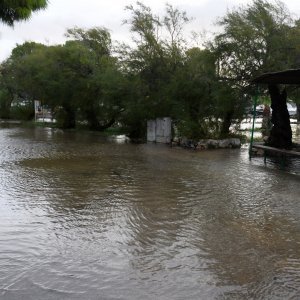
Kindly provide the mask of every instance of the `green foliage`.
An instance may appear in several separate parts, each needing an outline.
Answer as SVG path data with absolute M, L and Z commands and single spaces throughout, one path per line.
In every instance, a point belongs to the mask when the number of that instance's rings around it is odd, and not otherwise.
M 18 45 L 12 50 L 11 58 L 10 56 L 10 61 L 13 61 L 17 59 L 21 59 L 34 52 L 41 49 L 45 49 L 47 47 L 44 45 L 39 43 L 31 42 L 26 42 L 20 45 L 16 44 Z
M 111 41 L 109 33 L 106 29 L 96 28 L 85 31 L 78 28 L 68 30 L 69 39 L 64 45 L 47 47 L 39 44 L 31 43 L 25 43 L 16 47 L 11 56 L 3 66 L 2 72 L 6 87 L 11 89 L 13 94 L 18 98 L 30 100 L 33 108 L 33 100 L 41 100 L 51 108 L 58 120 L 57 124 L 64 128 L 74 128 L 77 121 L 87 121 L 91 129 L 102 130 L 114 124 L 118 115 L 122 112 L 123 108 L 122 102 L 126 96 L 127 91 L 126 82 L 123 75 L 119 70 L 115 59 L 111 54 Z
M 88 49 L 96 55 L 99 60 L 104 56 L 111 56 L 112 44 L 111 37 L 109 32 L 106 28 L 96 27 L 86 30 L 76 27 L 74 28 L 67 29 L 65 36 L 71 40 L 75 41 L 80 42 Z
M 89 71 L 83 79 L 83 85 L 77 92 L 77 105 L 81 118 L 88 121 L 90 128 L 96 130 L 103 130 L 111 126 L 115 123 L 118 116 L 123 110 L 122 102 L 126 96 L 126 82 L 124 76 L 119 70 L 116 59 L 112 55 L 112 42 L 109 32 L 104 28 L 96 28 L 85 30 L 77 28 L 73 29 L 69 29 L 67 34 L 69 38 L 73 38 L 72 42 L 83 46 L 87 54 L 87 58 L 84 65 L 87 66 Z
M 132 16 L 123 23 L 130 25 L 130 29 L 133 35 L 133 41 L 136 47 L 127 49 L 127 53 L 126 58 L 123 62 L 129 77 L 137 91 L 131 102 L 127 102 L 129 110 L 125 115 L 124 121 L 131 131 L 142 136 L 146 133 L 144 130 L 147 119 L 169 116 L 172 112 L 174 105 L 174 101 L 172 97 L 172 85 L 174 74 L 183 64 L 184 54 L 184 46 L 182 34 L 182 29 L 184 25 L 188 20 L 185 13 L 178 10 L 167 4 L 166 7 L 165 16 L 161 17 L 154 15 L 150 8 L 137 1 L 136 6 L 131 5 L 126 7 Z M 142 129 L 137 131 L 137 126 Z
M 19 105 L 19 104 L 12 107 L 10 111 L 10 118 L 18 120 L 23 120 L 28 121 L 33 119 L 34 117 L 34 112 L 33 105 L 29 104 L 23 105 Z
M 207 137 L 209 134 L 207 126 L 207 120 L 213 116 L 214 108 L 213 88 L 216 80 L 215 67 L 215 61 L 214 54 L 207 50 L 201 50 L 198 48 L 193 48 L 187 51 L 184 63 L 177 71 L 174 75 L 171 87 L 173 103 L 172 110 L 172 116 L 176 121 L 178 129 L 180 135 L 195 139 Z
M 31 42 L 27 42 L 22 45 L 18 45 L 13 51 L 11 57 L 2 64 L 0 69 L 1 77 L 0 81 L 2 85 L 6 90 L 10 96 L 10 102 L 17 98 L 18 99 L 25 100 L 27 101 L 37 99 L 35 96 L 35 92 L 39 87 L 38 82 L 35 81 L 33 74 L 33 70 L 38 69 L 40 65 L 36 65 L 35 62 L 28 64 L 27 62 L 31 56 L 40 50 L 45 48 L 45 46 Z
M 6 89 L 0 89 L 0 118 L 5 119 L 9 119 L 10 117 L 11 98 L 11 97 L 9 93 Z
M 270 107 L 271 103 L 271 100 L 269 96 L 267 95 L 262 95 L 258 97 L 257 103 L 260 104 L 269 105 Z
M 220 101 L 216 106 L 219 112 L 224 112 L 220 116 L 223 121 L 221 133 L 223 135 L 229 133 L 230 119 L 238 119 L 242 117 L 246 107 L 250 105 L 250 95 L 254 94 L 253 85 L 250 84 L 250 80 L 256 76 L 262 73 L 281 70 L 288 68 L 293 67 L 295 62 L 295 52 L 290 49 L 296 49 L 296 44 L 300 45 L 296 40 L 295 30 L 291 15 L 283 3 L 278 1 L 272 3 L 265 0 L 255 0 L 251 3 L 228 12 L 224 17 L 219 20 L 218 24 L 223 27 L 222 32 L 216 35 L 213 42 L 210 45 L 210 49 L 216 54 L 217 60 L 217 67 L 220 86 L 217 89 L 218 98 L 223 102 L 223 106 Z
M 27 42 L 14 48 L 10 58 L 0 66 L 0 116 L 5 117 L 12 116 L 23 118 L 32 118 L 33 100 L 41 100 L 51 108 L 59 127 L 72 128 L 79 124 L 83 124 L 94 130 L 104 130 L 110 127 L 117 128 L 121 127 L 133 138 L 145 138 L 147 120 L 155 118 L 168 116 L 172 118 L 180 135 L 193 139 L 228 136 L 231 122 L 240 120 L 249 106 L 253 89 L 249 81 L 258 74 L 290 67 L 299 67 L 300 39 L 300 21 L 294 22 L 290 14 L 281 2 L 269 2 L 265 0 L 254 0 L 249 4 L 228 12 L 219 22 L 222 29 L 205 49 L 195 48 L 187 49 L 183 33 L 184 27 L 189 21 L 186 13 L 167 4 L 163 16 L 156 16 L 150 8 L 140 2 L 126 7 L 130 17 L 123 23 L 129 25 L 133 40 L 133 47 L 121 45 L 116 48 L 107 29 L 98 26 L 90 29 L 74 28 L 68 29 L 66 35 L 68 39 L 64 45 L 48 46 L 32 42 Z M 295 90 L 292 95 L 296 100 L 300 98 Z M 265 98 L 260 101 L 265 103 L 269 99 Z M 7 4 L 14 1 L 3 1 Z M 21 106 L 25 102 L 29 106 Z M 28 3 L 37 1 L 23 1 Z M 12 100 L 15 106 L 11 107 Z
M 30 18 L 32 12 L 42 9 L 44 9 L 47 5 L 48 0 L 1 0 L 0 5 L 0 20 L 4 23 L 10 26 L 13 26 L 15 21 L 25 20 L 29 18 Z
M 219 68 L 219 75 L 224 78 L 234 80 L 236 84 L 243 86 L 247 85 L 247 82 L 256 75 L 265 72 L 276 71 L 287 68 L 291 63 L 287 55 L 289 48 L 292 44 L 292 40 L 288 33 L 291 29 L 292 21 L 291 16 L 282 2 L 277 1 L 274 5 L 265 0 L 256 0 L 244 7 L 240 7 L 227 13 L 217 24 L 223 27 L 223 31 L 215 37 L 214 43 L 212 47 L 218 56 Z

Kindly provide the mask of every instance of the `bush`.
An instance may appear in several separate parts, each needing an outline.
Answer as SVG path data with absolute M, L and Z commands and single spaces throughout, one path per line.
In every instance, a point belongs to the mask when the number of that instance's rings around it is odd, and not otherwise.
M 10 117 L 13 119 L 22 120 L 29 121 L 27 120 L 32 120 L 34 117 L 34 110 L 32 105 L 20 105 L 16 106 L 12 106 L 10 110 Z

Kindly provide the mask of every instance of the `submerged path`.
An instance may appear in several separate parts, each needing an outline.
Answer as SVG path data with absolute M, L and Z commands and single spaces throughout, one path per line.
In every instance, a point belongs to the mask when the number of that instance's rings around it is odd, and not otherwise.
M 300 176 L 292 163 L 284 172 L 271 162 L 266 169 L 261 158 L 249 161 L 247 149 L 224 150 L 196 152 L 156 145 L 135 145 L 123 143 L 119 140 L 109 141 L 97 133 L 73 133 L 44 128 L 29 129 L 17 128 L 1 128 L 0 136 L 0 299 L 273 299 L 296 299 L 300 297 Z

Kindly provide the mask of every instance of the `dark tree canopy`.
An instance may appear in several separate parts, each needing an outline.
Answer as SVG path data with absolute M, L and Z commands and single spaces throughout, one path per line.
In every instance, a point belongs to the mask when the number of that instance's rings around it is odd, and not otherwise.
M 10 26 L 13 26 L 16 21 L 26 20 L 26 19 L 30 18 L 32 12 L 42 9 L 44 9 L 47 5 L 47 0 L 1 0 L 0 3 L 0 20 L 4 23 Z
M 86 29 L 75 27 L 67 30 L 65 45 L 48 46 L 32 42 L 27 42 L 16 47 L 9 58 L 0 65 L 0 115 L 8 117 L 11 108 L 13 118 L 17 103 L 27 103 L 33 114 L 33 100 L 40 99 L 51 110 L 57 121 L 57 125 L 64 128 L 85 125 L 94 130 L 102 130 L 112 125 L 121 128 L 131 137 L 137 138 L 144 137 L 146 130 L 146 120 L 170 116 L 174 122 L 177 135 L 193 139 L 223 137 L 228 136 L 233 124 L 237 124 L 248 113 L 254 88 L 249 80 L 262 73 L 300 67 L 300 21 L 295 19 L 282 2 L 267 0 L 251 0 L 248 4 L 229 11 L 218 21 L 222 28 L 203 49 L 197 47 L 191 48 L 184 34 L 184 27 L 190 21 L 185 12 L 166 4 L 164 15 L 159 16 L 141 2 L 126 7 L 128 14 L 124 24 L 128 25 L 132 35 L 132 44 L 117 43 L 111 39 L 109 30 L 104 27 L 97 27 Z M 47 4 L 48 0 L 0 0 L 0 22 L 11 25 L 16 21 L 28 18 L 33 11 L 44 8 Z M 287 135 L 285 143 L 290 144 L 290 134 L 288 123 L 288 115 L 284 116 L 283 126 L 280 112 L 286 98 L 280 91 L 271 95 L 274 115 L 274 128 L 270 142 L 276 140 L 277 132 L 286 129 Z M 300 93 L 286 90 L 295 102 L 300 102 Z M 262 92 L 266 96 L 259 99 L 261 103 L 270 101 L 266 88 Z M 277 93 L 280 99 L 276 102 Z

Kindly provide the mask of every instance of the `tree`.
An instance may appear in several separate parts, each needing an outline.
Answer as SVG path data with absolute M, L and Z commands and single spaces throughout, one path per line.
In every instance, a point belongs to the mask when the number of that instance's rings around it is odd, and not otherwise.
M 217 23 L 223 27 L 223 32 L 219 34 L 215 37 L 213 48 L 217 52 L 219 63 L 219 76 L 228 80 L 233 80 L 241 86 L 247 85 L 249 80 L 254 76 L 261 73 L 281 70 L 287 68 L 291 63 L 288 55 L 289 49 L 292 45 L 292 41 L 289 35 L 292 23 L 292 19 L 290 14 L 282 2 L 277 2 L 273 4 L 265 0 L 254 0 L 252 4 L 228 12 L 226 16 Z
M 87 78 L 87 86 L 78 92 L 79 98 L 78 106 L 83 118 L 88 121 L 90 128 L 94 130 L 103 130 L 113 125 L 116 121 L 120 114 L 124 109 L 122 102 L 127 93 L 126 88 L 125 79 L 119 69 L 116 58 L 112 56 L 112 50 L 113 46 L 109 31 L 105 28 L 96 27 L 91 29 L 85 30 L 78 28 L 68 29 L 67 36 L 73 43 L 81 45 L 90 53 L 90 72 Z
M 0 3 L 0 20 L 4 23 L 10 26 L 13 26 L 16 21 L 25 20 L 31 17 L 32 12 L 42 9 L 46 8 L 48 0 L 2 0 Z
M 182 32 L 182 28 L 188 20 L 185 13 L 178 10 L 169 5 L 166 6 L 165 16 L 161 17 L 154 15 L 151 9 L 140 2 L 136 2 L 136 6 L 131 5 L 126 7 L 132 16 L 123 23 L 129 24 L 133 37 L 135 47 L 129 49 L 124 65 L 127 73 L 133 82 L 133 86 L 138 90 L 135 92 L 136 97 L 132 98 L 133 103 L 129 103 L 128 106 L 135 110 L 135 114 L 127 112 L 127 124 L 132 124 L 134 134 L 137 134 L 136 127 L 145 128 L 146 119 L 169 116 L 171 112 L 174 103 L 171 98 L 170 89 L 172 78 L 177 69 L 183 63 L 184 51 Z M 139 130 L 138 134 L 143 134 Z
M 289 38 L 292 42 L 290 46 L 286 48 L 287 53 L 288 51 L 288 56 L 291 57 L 290 59 L 292 62 L 291 68 L 296 68 L 294 69 L 300 68 L 300 19 L 297 19 L 289 32 Z M 295 87 L 294 87 L 287 89 L 289 96 L 289 97 L 295 101 L 297 106 L 297 120 L 300 121 L 300 99 L 299 88 L 298 86 L 295 90 Z
M 112 53 L 112 42 L 109 30 L 103 27 L 94 27 L 86 30 L 81 28 L 76 27 L 67 29 L 65 36 L 70 40 L 81 42 L 85 47 L 94 52 L 99 60 L 104 56 L 110 56 Z
M 295 47 L 295 35 L 292 34 L 293 22 L 291 15 L 283 3 L 278 1 L 273 4 L 265 0 L 254 0 L 250 5 L 240 7 L 227 13 L 217 24 L 223 26 L 223 31 L 217 35 L 210 47 L 216 54 L 217 58 L 218 75 L 221 81 L 224 82 L 234 90 L 236 107 L 243 107 L 241 101 L 245 101 L 245 95 L 253 93 L 253 88 L 248 81 L 261 73 L 282 70 L 294 66 L 295 58 L 295 54 L 293 50 Z M 237 115 L 231 107 L 225 115 L 224 120 L 227 124 L 227 129 L 232 121 L 228 122 L 230 115 Z M 224 125 L 224 133 L 226 131 Z
M 10 118 L 10 109 L 14 96 L 13 90 L 9 85 L 9 81 L 7 77 L 6 79 L 5 73 L 7 72 L 6 67 L 3 63 L 1 66 L 0 64 L 0 118 L 2 118 L 6 119 Z
M 216 80 L 215 65 L 215 61 L 214 54 L 208 50 L 202 50 L 198 48 L 193 48 L 188 50 L 182 67 L 178 68 L 173 78 L 171 86 L 172 96 L 174 103 L 172 111 L 172 116 L 181 136 L 193 139 L 205 138 L 210 136 L 209 128 L 208 127 L 212 125 L 212 118 L 214 111 L 214 97 L 213 92 Z
M 11 103 L 13 99 L 9 91 L 2 82 L 1 77 L 0 78 L 0 118 L 7 119 L 11 118 L 10 117 L 10 111 Z
M 42 100 L 43 104 L 47 104 L 53 111 L 60 127 L 67 128 L 74 128 L 77 121 L 88 123 L 90 130 L 102 130 L 113 125 L 124 108 L 122 102 L 126 96 L 127 90 L 126 82 L 123 75 L 119 70 L 116 58 L 111 55 L 111 40 L 108 31 L 102 28 L 93 28 L 86 31 L 79 28 L 68 31 L 69 40 L 63 45 L 47 47 L 36 43 L 25 43 L 16 47 L 13 51 L 11 56 L 3 66 L 2 74 L 7 87 L 11 87 L 13 94 L 22 98 L 26 97 L 31 103 L 35 100 Z
M 11 117 L 17 117 L 10 114 L 11 105 L 14 100 L 15 108 L 18 107 L 23 111 L 22 115 L 18 114 L 18 118 L 32 118 L 34 113 L 33 108 L 33 102 L 35 98 L 32 92 L 37 86 L 30 75 L 28 67 L 24 62 L 25 58 L 39 50 L 45 47 L 44 45 L 32 42 L 25 42 L 25 43 L 14 48 L 10 57 L 0 65 L 0 83 L 2 92 L 1 97 L 1 114 L 4 114 L 6 118 Z M 29 82 L 32 83 L 25 88 L 23 82 Z M 17 105 L 22 102 L 21 106 Z M 28 104 L 24 106 L 25 103 Z
M 41 44 L 29 43 L 27 42 L 22 45 L 18 45 L 13 51 L 11 56 L 2 66 L 2 74 L 6 86 L 16 98 L 26 102 L 31 109 L 33 114 L 33 100 L 42 100 L 44 104 L 47 103 L 51 108 L 60 107 L 63 111 L 65 115 L 62 127 L 75 127 L 75 110 L 70 99 L 73 94 L 72 79 L 76 88 L 79 84 L 75 82 L 77 74 L 72 69 L 73 65 L 75 69 L 79 60 L 78 50 L 66 51 L 63 46 L 55 46 L 47 47 Z

